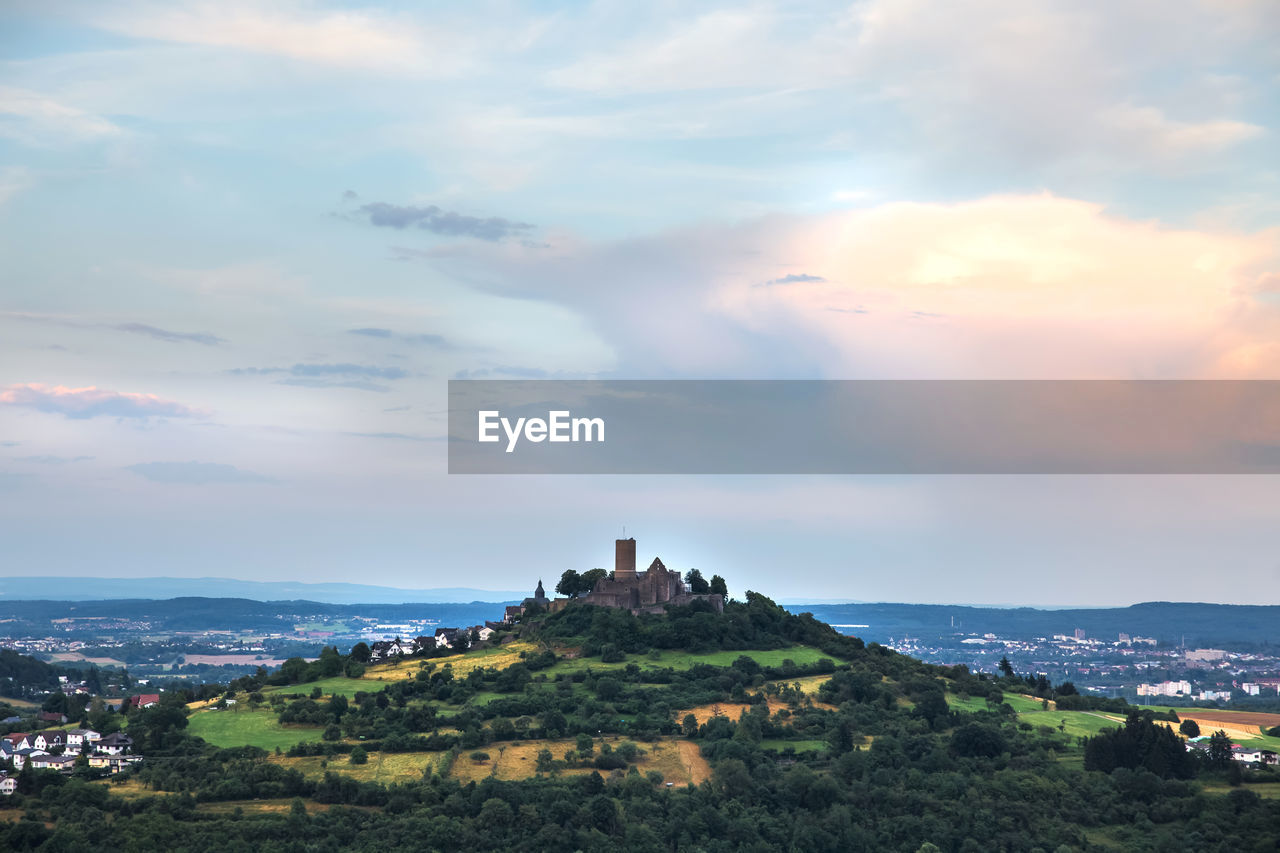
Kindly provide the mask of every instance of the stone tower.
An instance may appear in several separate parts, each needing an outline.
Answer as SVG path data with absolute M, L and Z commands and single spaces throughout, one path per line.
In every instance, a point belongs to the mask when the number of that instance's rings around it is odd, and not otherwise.
M 615 570 L 614 575 L 615 579 L 620 581 L 636 578 L 636 543 L 634 538 L 616 540 L 615 555 Z

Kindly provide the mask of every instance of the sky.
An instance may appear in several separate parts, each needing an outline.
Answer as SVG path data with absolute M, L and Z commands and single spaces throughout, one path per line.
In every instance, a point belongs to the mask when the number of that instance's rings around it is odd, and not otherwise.
M 848 4 L 540 3 L 44 2 L 9 1 L 0 14 L 0 572 L 7 575 L 184 576 L 518 589 L 611 561 L 614 537 L 636 536 L 639 559 L 725 575 L 733 592 L 755 589 L 778 598 L 1073 606 L 1176 600 L 1280 604 L 1280 478 L 1250 477 L 481 477 L 445 473 L 446 382 L 451 378 L 686 379 L 1280 379 L 1280 6 L 1270 0 L 1115 0 L 1111 3 L 869 0 Z

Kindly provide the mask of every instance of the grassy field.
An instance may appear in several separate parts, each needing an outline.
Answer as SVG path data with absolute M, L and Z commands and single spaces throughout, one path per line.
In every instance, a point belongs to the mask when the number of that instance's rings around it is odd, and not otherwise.
M 601 672 L 622 669 L 633 662 L 643 670 L 667 669 L 684 670 L 703 664 L 720 667 L 730 667 L 739 656 L 746 656 L 767 667 L 779 667 L 787 659 L 798 665 L 812 664 L 824 658 L 836 660 L 833 656 L 826 654 L 815 648 L 804 646 L 795 646 L 784 649 L 772 650 L 745 650 L 698 653 L 683 651 L 662 651 L 657 654 L 629 655 L 621 662 L 605 663 L 598 658 L 573 658 L 560 660 L 552 667 L 545 671 L 552 679 L 556 673 L 570 673 L 586 671 Z M 827 680 L 830 676 L 821 676 L 821 680 Z
M 411 782 L 422 779 L 424 771 L 439 772 L 447 752 L 393 753 L 370 752 L 368 758 L 368 764 L 353 766 L 345 755 L 328 759 L 326 767 L 325 759 L 319 756 L 303 757 L 271 756 L 271 761 L 282 766 L 298 770 L 309 778 L 322 778 L 325 772 L 330 771 L 341 773 L 363 782 L 374 781 L 384 784 Z
M 1123 717 L 1105 714 L 1100 712 L 1039 710 L 1037 705 L 1037 710 L 1017 713 L 1018 722 L 1025 722 L 1037 726 L 1047 726 L 1057 731 L 1060 725 L 1064 725 L 1063 732 L 1071 737 L 1092 736 L 1107 728 L 1115 728 L 1123 725 Z
M 464 751 L 454 763 L 450 775 L 464 782 L 480 781 L 491 776 L 503 780 L 519 780 L 536 775 L 537 754 L 543 749 L 548 749 L 556 760 L 562 759 L 566 751 L 577 749 L 575 740 L 556 740 L 533 740 L 489 744 L 481 750 L 491 757 L 485 762 L 475 762 L 470 757 L 470 752 Z M 684 740 L 665 739 L 655 742 L 635 742 L 646 753 L 634 764 L 642 774 L 655 770 L 662 774 L 664 781 L 679 785 L 696 784 L 709 777 L 710 769 L 696 744 Z M 560 775 L 586 775 L 595 771 L 592 767 L 560 769 Z M 606 740 L 615 748 L 624 738 L 610 736 Z
M 464 654 L 426 660 L 410 659 L 371 666 L 360 679 L 334 677 L 304 684 L 267 688 L 266 692 L 308 693 L 318 685 L 324 695 L 341 694 L 351 697 L 357 692 L 377 692 L 383 685 L 416 676 L 424 664 L 439 669 L 449 665 L 456 678 L 463 678 L 474 669 L 484 667 L 502 669 L 519 662 L 521 652 L 538 652 L 538 647 L 531 643 L 515 642 L 502 647 L 482 649 Z M 763 666 L 778 667 L 787 659 L 798 665 L 809 665 L 829 656 L 812 647 L 796 646 L 778 650 L 721 651 L 702 653 L 668 651 L 653 655 L 629 655 L 622 662 L 604 663 L 597 658 L 567 658 L 540 672 L 553 680 L 556 674 L 588 671 L 603 672 L 624 668 L 632 662 L 644 669 L 687 669 L 700 664 L 728 667 L 740 656 L 747 655 Z M 830 676 L 810 676 L 795 679 L 806 693 L 813 693 Z M 474 701 L 483 704 L 496 698 L 499 694 L 481 693 Z
M 291 812 L 293 805 L 293 798 L 277 798 L 260 800 L 235 800 L 197 804 L 196 809 L 200 813 L 223 816 L 232 815 L 239 809 L 242 815 L 286 815 Z M 327 811 L 334 806 L 305 799 L 304 803 L 308 814 L 315 814 Z M 373 811 L 372 807 L 344 806 L 344 808 L 354 808 Z
M 357 679 L 338 676 L 309 683 L 279 688 L 286 692 L 301 692 L 307 695 L 318 686 L 324 695 L 328 696 L 341 694 L 351 698 L 358 692 L 373 693 L 379 692 L 388 682 L 372 679 L 361 678 Z
M 369 667 L 362 679 L 389 682 L 415 677 L 422 664 L 433 665 L 437 670 L 449 665 L 457 678 L 462 678 L 476 668 L 487 667 L 503 669 L 519 661 L 521 652 L 536 652 L 539 648 L 530 642 L 514 642 L 503 646 L 485 648 L 461 654 L 437 658 L 401 660 Z
M 699 664 L 705 664 L 721 667 L 730 667 L 737 658 L 744 655 L 767 667 L 780 667 L 786 659 L 798 665 L 814 664 L 822 658 L 837 659 L 815 648 L 804 646 L 795 646 L 784 649 L 761 651 L 756 650 L 697 653 L 678 651 L 662 651 L 655 660 L 649 656 L 634 656 L 633 660 L 643 668 L 662 668 L 687 669 Z
M 829 749 L 829 744 L 821 740 L 783 740 L 767 739 L 760 742 L 761 749 L 773 749 L 781 752 L 791 747 L 796 753 L 807 752 L 817 752 Z
M 816 675 L 790 679 L 779 679 L 777 683 L 784 684 L 798 684 L 802 693 L 808 695 L 816 695 L 821 685 L 831 679 L 831 675 Z
M 949 706 L 954 710 L 973 712 L 990 710 L 984 697 L 961 697 L 954 694 L 948 693 L 946 699 Z M 1033 697 L 1020 694 L 1004 693 L 1004 703 L 1010 705 L 1015 712 L 1023 712 L 1040 711 L 1042 707 L 1041 700 Z
M 1280 782 L 1265 782 L 1267 783 L 1245 784 L 1239 787 L 1251 791 L 1266 799 L 1280 799 Z M 1206 793 L 1224 795 L 1235 789 L 1225 784 L 1206 784 L 1202 786 Z
M 320 740 L 321 728 L 309 726 L 281 726 L 274 713 L 267 709 L 252 711 L 245 707 L 237 706 L 223 711 L 199 711 L 189 718 L 189 733 L 221 748 L 244 746 L 255 746 L 270 750 L 277 748 L 286 749 L 300 742 Z

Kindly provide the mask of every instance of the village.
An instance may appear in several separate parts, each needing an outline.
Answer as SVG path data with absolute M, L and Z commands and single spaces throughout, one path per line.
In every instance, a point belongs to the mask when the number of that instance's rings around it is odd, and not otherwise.
M 49 726 L 30 732 L 11 732 L 0 737 L 0 795 L 10 796 L 18 790 L 18 774 L 28 768 L 32 771 L 47 770 L 70 775 L 80 766 L 99 775 L 119 774 L 140 765 L 144 757 L 136 751 L 133 738 L 125 732 L 113 732 L 105 735 L 92 729 L 82 727 L 62 729 L 69 721 L 65 714 L 48 711 L 39 711 L 28 717 L 14 715 L 0 721 L 7 726 L 32 724 Z M 160 704 L 160 694 L 136 694 L 108 704 L 120 713 L 127 714 L 130 709 L 147 709 Z

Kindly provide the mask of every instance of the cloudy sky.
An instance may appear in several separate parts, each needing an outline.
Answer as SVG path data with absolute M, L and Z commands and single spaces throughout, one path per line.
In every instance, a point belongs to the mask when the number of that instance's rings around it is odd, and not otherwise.
M 435 8 L 283 2 L 15 2 L 0 14 L 0 571 L 10 575 L 207 576 L 509 589 L 608 562 L 624 524 L 643 558 L 724 574 L 735 591 L 753 587 L 779 597 L 1076 605 L 1162 599 L 1280 603 L 1280 482 L 1274 477 L 616 477 L 448 477 L 443 446 L 448 378 L 1280 378 L 1280 6 L 1270 0 L 1062 2 L 867 0 L 850 4 L 461 4 Z

